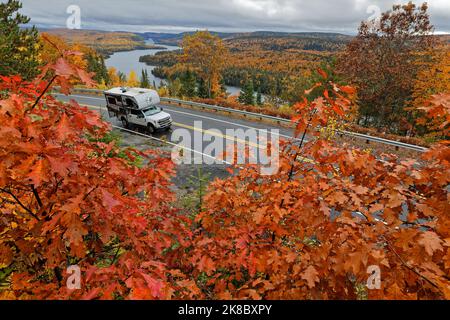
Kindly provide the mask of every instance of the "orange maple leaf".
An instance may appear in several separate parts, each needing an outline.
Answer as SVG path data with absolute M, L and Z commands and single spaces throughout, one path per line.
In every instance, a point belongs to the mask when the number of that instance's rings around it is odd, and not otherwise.
M 303 279 L 307 281 L 307 284 L 310 289 L 315 287 L 316 284 L 315 283 L 320 281 L 317 270 L 312 266 L 309 266 L 303 273 L 301 277 Z

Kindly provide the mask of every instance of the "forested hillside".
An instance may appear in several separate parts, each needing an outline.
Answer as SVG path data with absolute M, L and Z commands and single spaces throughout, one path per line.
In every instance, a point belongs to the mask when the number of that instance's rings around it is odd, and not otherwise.
M 70 44 L 74 44 L 75 43 L 84 45 L 89 47 L 104 55 L 109 55 L 115 52 L 122 51 L 128 51 L 138 49 L 154 48 L 156 46 L 148 45 L 146 44 L 144 38 L 136 34 L 127 32 L 108 32 L 104 31 L 82 30 L 56 29 L 49 30 L 46 30 L 46 32 L 60 37 Z
M 228 58 L 225 62 L 226 66 L 223 71 L 223 80 L 226 85 L 237 86 L 243 86 L 245 82 L 252 80 L 255 88 L 264 94 L 294 102 L 298 99 L 298 87 L 303 80 L 311 74 L 319 65 L 332 62 L 334 54 L 343 49 L 352 37 L 339 34 L 315 33 L 287 33 L 265 32 L 256 32 L 252 33 L 226 34 L 214 34 L 223 39 L 223 43 L 229 51 Z M 182 51 L 162 52 L 154 56 L 142 56 L 140 61 L 161 67 L 154 70 L 154 74 L 163 78 L 177 77 L 177 69 L 172 68 L 179 60 Z M 180 34 L 169 38 L 159 39 L 159 43 L 175 43 L 180 45 L 179 40 Z

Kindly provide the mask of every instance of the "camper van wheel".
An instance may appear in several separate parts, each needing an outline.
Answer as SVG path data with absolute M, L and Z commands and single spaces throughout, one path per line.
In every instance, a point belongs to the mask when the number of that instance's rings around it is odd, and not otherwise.
M 155 131 L 155 129 L 153 125 L 152 124 L 148 124 L 147 128 L 147 132 L 150 134 L 153 134 Z
M 128 122 L 125 118 L 121 118 L 122 124 L 124 128 L 128 128 Z

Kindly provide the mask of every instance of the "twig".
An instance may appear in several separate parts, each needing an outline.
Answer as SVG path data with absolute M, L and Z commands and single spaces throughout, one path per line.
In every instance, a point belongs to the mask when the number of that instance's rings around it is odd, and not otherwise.
M 116 252 L 111 262 L 110 266 L 111 266 L 115 263 L 118 256 L 119 250 L 120 252 L 120 244 L 117 248 Z
M 10 195 L 16 202 L 18 204 L 27 212 L 38 221 L 40 221 L 40 219 L 28 208 L 24 205 L 23 204 L 12 192 L 2 188 L 0 188 L 0 191 L 4 192 Z
M 403 266 L 414 273 L 440 291 L 442 291 L 441 290 L 438 285 L 437 285 L 432 281 L 425 276 L 423 275 L 419 272 L 413 267 L 408 264 L 395 250 L 391 245 L 387 239 L 383 236 L 383 238 L 386 243 L 388 247 L 397 257 L 400 261 Z
M 57 77 L 56 74 L 49 82 L 46 87 L 34 103 L 30 110 L 30 111 L 34 109 L 37 105 L 41 99 L 48 90 L 54 81 Z
M 43 204 L 37 191 L 34 186 L 35 185 L 31 185 L 31 188 L 34 195 L 40 208 L 44 207 L 43 206 Z

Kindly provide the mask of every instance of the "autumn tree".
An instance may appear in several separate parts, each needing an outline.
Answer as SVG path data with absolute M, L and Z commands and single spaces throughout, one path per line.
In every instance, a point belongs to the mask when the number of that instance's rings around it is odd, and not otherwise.
M 448 187 L 450 179 L 448 142 L 435 146 L 419 160 L 412 159 L 402 160 L 387 154 L 373 154 L 345 145 L 338 145 L 321 137 L 321 132 L 313 129 L 340 119 L 354 107 L 352 103 L 353 89 L 330 82 L 322 72 L 324 78 L 320 86 L 332 88 L 312 101 L 305 100 L 295 105 L 298 115 L 292 119 L 296 124 L 296 140 L 284 144 L 281 150 L 279 171 L 271 176 L 262 176 L 256 166 L 248 166 L 229 179 L 213 181 L 205 198 L 204 209 L 195 220 L 200 226 L 195 232 L 186 267 L 195 278 L 202 279 L 199 285 L 206 296 L 212 299 L 450 299 L 449 262 L 450 208 L 448 200 Z M 426 111 L 433 117 L 450 116 L 448 100 L 441 98 Z M 381 287 L 367 287 L 369 273 L 375 269 L 381 271 Z
M 405 133 L 409 128 L 411 124 L 404 121 L 407 115 L 405 109 L 412 98 L 415 80 L 420 70 L 420 60 L 428 58 L 423 53 L 432 51 L 435 45 L 435 38 L 431 36 L 433 29 L 427 12 L 428 8 L 426 2 L 419 7 L 411 2 L 404 5 L 394 5 L 393 10 L 383 13 L 379 19 L 361 22 L 357 36 L 347 47 L 339 60 L 339 72 L 346 81 L 355 85 L 358 89 L 359 107 L 359 123 L 385 129 L 398 133 Z
M 108 77 L 110 80 L 110 84 L 113 86 L 122 86 L 124 83 L 123 79 L 120 78 L 117 69 L 113 67 L 109 67 L 111 68 L 108 68 Z
M 42 65 L 53 63 L 60 57 L 62 50 L 79 52 L 81 54 L 67 57 L 67 59 L 78 67 L 88 72 L 93 74 L 93 79 L 97 82 L 98 86 L 102 85 L 105 88 L 110 82 L 108 70 L 105 65 L 104 58 L 94 50 L 86 46 L 79 44 L 69 44 L 61 37 L 48 33 L 41 33 L 39 38 L 41 49 L 39 53 L 39 57 Z M 76 79 L 72 79 L 72 84 L 77 85 L 81 83 Z
M 38 73 L 39 57 L 38 53 L 40 49 L 37 30 L 34 26 L 31 28 L 21 28 L 22 25 L 28 24 L 31 19 L 17 12 L 22 8 L 22 4 L 18 1 L 14 0 L 9 0 L 4 3 L 0 3 L 0 75 L 6 76 L 9 75 L 19 75 L 27 80 L 31 79 Z
M 130 87 L 138 87 L 139 85 L 139 80 L 135 71 L 133 70 L 131 70 L 128 76 L 126 84 Z
M 418 118 L 418 124 L 426 127 L 438 138 L 437 141 L 441 140 L 444 142 L 450 140 L 450 94 L 448 93 L 446 94 L 440 94 L 432 95 L 429 100 L 424 102 L 422 106 L 417 108 L 417 110 L 428 115 L 428 117 Z
M 69 57 L 78 53 L 61 50 L 61 55 L 56 61 L 45 66 L 39 77 L 31 82 L 25 82 L 19 76 L 0 78 L 0 117 L 1 125 L 0 158 L 0 282 L 7 282 L 0 290 L 0 298 L 18 299 L 161 299 L 195 297 L 196 285 L 178 270 L 177 245 L 185 246 L 184 242 L 189 236 L 186 219 L 177 215 L 170 203 L 173 199 L 169 180 L 174 170 L 170 159 L 153 152 L 142 152 L 132 149 L 121 149 L 111 134 L 109 124 L 102 121 L 99 114 L 79 105 L 74 101 L 62 103 L 47 93 L 52 85 L 60 85 L 62 92 L 69 93 L 71 79 L 76 78 L 89 86 L 95 86 L 86 71 L 71 63 Z M 69 275 L 66 271 L 70 265 L 77 265 L 82 271 L 82 285 L 80 290 L 72 290 L 65 284 Z
M 418 73 L 414 83 L 414 87 L 411 101 L 408 109 L 412 114 L 416 122 L 419 126 L 414 126 L 414 131 L 421 135 L 426 134 L 430 134 L 433 136 L 439 135 L 442 130 L 433 130 L 432 126 L 428 125 L 427 121 L 424 121 L 423 112 L 422 108 L 426 106 L 433 95 L 446 93 L 450 93 L 450 54 L 449 45 L 441 43 L 439 47 L 430 52 L 424 52 L 423 54 L 427 56 L 426 60 L 422 62 L 422 68 Z
M 192 70 L 197 73 L 200 78 L 203 79 L 207 89 L 207 97 L 212 98 L 221 95 L 221 88 L 220 84 L 221 74 L 226 62 L 228 51 L 222 41 L 218 36 L 213 35 L 206 31 L 200 31 L 194 34 L 185 36 L 182 43 L 183 53 L 181 57 L 181 63 L 185 64 Z

